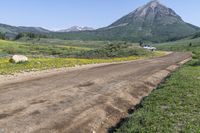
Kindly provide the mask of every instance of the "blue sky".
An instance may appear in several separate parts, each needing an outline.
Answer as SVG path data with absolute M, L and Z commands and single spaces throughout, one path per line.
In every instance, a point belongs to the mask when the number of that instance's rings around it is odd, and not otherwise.
M 142 5 L 147 3 L 150 0 L 1 0 L 0 17 L 0 23 L 3 23 L 18 26 L 38 26 L 53 30 L 64 29 L 75 25 L 82 26 L 88 26 L 92 27 L 97 28 L 103 27 L 108 25 Z M 200 0 L 160 0 L 161 3 L 173 9 L 187 22 L 191 23 L 195 25 L 200 26 L 200 18 L 199 14 L 200 10 L 199 6 L 200 4 Z

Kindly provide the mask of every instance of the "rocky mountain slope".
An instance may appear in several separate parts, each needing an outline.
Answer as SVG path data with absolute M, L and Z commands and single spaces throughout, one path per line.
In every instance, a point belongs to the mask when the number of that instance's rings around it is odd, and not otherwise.
M 198 30 L 199 30 L 199 27 L 194 26 L 183 21 L 181 17 L 173 10 L 161 4 L 156 0 L 154 0 L 150 2 L 143 6 L 138 8 L 132 12 L 118 20 L 109 26 L 104 28 L 100 29 L 100 32 L 103 32 L 108 34 L 116 34 L 113 36 L 116 36 L 123 39 L 132 38 L 138 40 L 150 40 L 154 41 L 165 40 L 171 40 L 187 36 L 194 33 Z

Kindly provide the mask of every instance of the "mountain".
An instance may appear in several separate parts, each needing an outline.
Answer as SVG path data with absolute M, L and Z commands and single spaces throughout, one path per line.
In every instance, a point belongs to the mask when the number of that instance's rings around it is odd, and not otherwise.
M 134 11 L 123 17 L 115 22 L 109 26 L 102 29 L 100 31 L 105 33 L 109 35 L 110 34 L 114 34 L 120 38 L 124 39 L 129 38 L 134 38 L 137 40 L 143 40 L 160 41 L 171 40 L 176 39 L 193 34 L 194 33 L 198 30 L 199 30 L 199 27 L 194 26 L 183 21 L 181 17 L 173 10 L 161 4 L 157 0 L 153 0 L 143 6 L 138 8 Z
M 95 30 L 93 28 L 89 27 L 84 27 L 74 26 L 67 29 L 57 31 L 60 32 L 70 32 L 83 31 L 90 31 Z
M 11 37 L 11 38 L 17 35 L 18 33 L 27 32 L 39 34 L 44 34 L 52 32 L 48 30 L 40 27 L 27 27 L 19 26 L 19 27 L 7 25 L 5 24 L 0 24 L 0 32 L 6 34 L 6 36 Z
M 106 27 L 89 32 L 85 32 L 75 33 L 66 34 L 65 38 L 70 39 L 83 39 L 87 38 L 88 39 L 91 35 L 91 39 L 108 40 L 120 40 L 139 41 L 141 40 L 146 41 L 150 41 L 157 42 L 174 40 L 179 39 L 192 34 L 200 30 L 200 28 L 191 24 L 184 22 L 182 18 L 173 10 L 163 5 L 157 0 L 154 0 L 141 7 L 137 8 L 137 9 L 121 18 L 110 25 Z
M 68 29 L 57 32 L 52 32 L 42 28 L 30 27 L 18 27 L 0 24 L 0 32 L 11 34 L 15 34 L 22 32 L 44 33 L 48 33 L 51 37 L 55 37 L 64 39 L 77 40 L 120 40 L 137 42 L 139 41 L 156 42 L 171 41 L 183 38 L 194 34 L 200 31 L 200 28 L 186 22 L 173 10 L 163 5 L 157 0 L 154 0 L 149 2 L 143 6 L 138 8 L 132 12 L 128 14 L 106 27 L 95 30 L 87 27 L 81 27 L 75 26 Z

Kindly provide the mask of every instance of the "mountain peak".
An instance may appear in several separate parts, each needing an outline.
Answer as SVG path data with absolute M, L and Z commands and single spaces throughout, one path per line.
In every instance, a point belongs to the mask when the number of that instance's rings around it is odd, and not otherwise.
M 152 24 L 156 22 L 160 22 L 165 25 L 168 24 L 175 23 L 179 22 L 177 23 L 183 22 L 182 18 L 178 15 L 172 9 L 167 7 L 163 5 L 157 0 L 153 0 L 149 2 L 141 7 L 138 8 L 132 12 L 125 16 L 119 20 L 115 22 L 111 25 L 110 25 L 111 27 L 124 26 L 125 24 L 127 25 L 135 23 L 138 23 L 138 25 L 144 25 L 144 23 Z M 165 19 L 168 18 L 168 20 Z M 163 20 L 165 21 L 162 21 Z
M 157 0 L 152 0 L 154 1 L 151 1 L 145 5 L 137 9 L 133 12 L 133 15 L 143 17 L 147 17 L 148 15 L 152 15 L 154 16 L 159 15 L 163 16 L 164 15 L 169 15 L 180 18 L 173 10 L 163 5 Z
M 160 3 L 158 0 L 154 0 L 150 1 L 147 5 L 149 5 L 151 7 L 155 7 L 161 4 Z
M 154 10 L 156 8 L 167 8 L 167 7 L 163 5 L 157 0 L 153 0 L 151 1 L 142 7 L 149 8 L 150 8 Z

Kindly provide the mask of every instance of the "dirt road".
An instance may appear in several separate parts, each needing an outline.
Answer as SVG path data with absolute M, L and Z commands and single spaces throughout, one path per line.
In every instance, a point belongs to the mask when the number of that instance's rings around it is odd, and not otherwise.
M 184 60 L 189 58 L 191 54 L 183 53 L 173 53 L 163 57 L 123 63 L 113 64 L 102 66 L 69 71 L 67 72 L 54 74 L 50 76 L 43 75 L 33 79 L 30 77 L 23 81 L 17 82 L 13 79 L 12 83 L 7 84 L 0 83 L 0 132 L 11 133 L 72 133 L 107 132 L 111 126 L 113 126 L 123 117 L 127 116 L 128 109 L 134 108 L 134 105 L 138 104 L 143 97 L 148 95 L 160 82 L 164 78 L 173 70 L 178 66 L 177 64 Z

